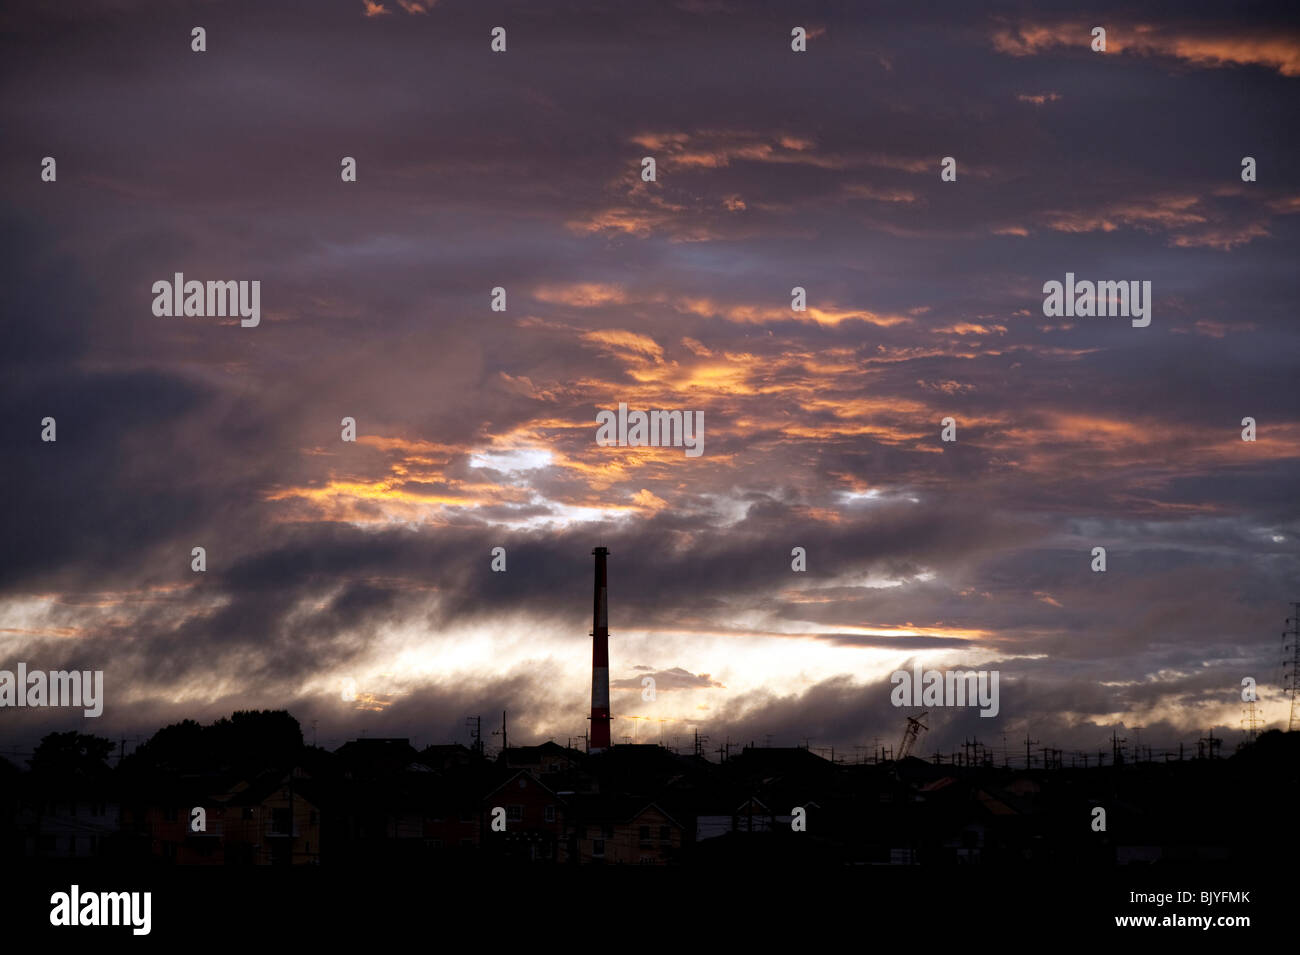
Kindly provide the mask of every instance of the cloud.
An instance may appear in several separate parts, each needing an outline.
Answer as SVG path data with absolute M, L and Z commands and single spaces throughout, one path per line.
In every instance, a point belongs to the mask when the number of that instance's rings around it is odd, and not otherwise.
M 1237 66 L 1261 66 L 1287 77 L 1300 76 L 1300 37 L 1290 31 L 1252 29 L 1226 21 L 1215 24 L 1150 23 L 1108 19 L 1106 23 L 1106 55 L 1125 53 L 1141 56 L 1169 57 L 1199 68 L 1221 68 Z M 991 35 L 993 48 L 1000 53 L 1020 57 L 1036 55 L 1060 47 L 1072 47 L 1090 53 L 1094 23 L 1079 21 L 1040 21 L 1000 25 Z
M 284 704 L 337 740 L 366 732 L 463 739 L 465 714 L 508 709 L 523 741 L 582 734 L 590 702 L 590 549 L 610 546 L 613 673 L 673 673 L 697 681 L 663 694 L 656 715 L 715 736 L 859 745 L 900 732 L 885 677 L 904 663 L 997 665 L 1003 672 L 1005 725 L 1060 745 L 1091 746 L 1113 726 L 1147 725 L 1172 740 L 1236 720 L 1231 685 L 1269 667 L 1297 564 L 1300 423 L 1294 403 L 1294 192 L 1279 178 L 1297 133 L 1259 106 L 1286 102 L 1292 80 L 1267 63 L 1234 72 L 1129 49 L 1099 60 L 1082 35 L 1014 59 L 990 47 L 985 13 L 960 12 L 942 35 L 901 17 L 836 19 L 823 56 L 799 62 L 753 17 L 701 31 L 701 14 L 666 6 L 649 44 L 635 8 L 557 18 L 541 4 L 519 9 L 530 52 L 523 73 L 460 40 L 480 29 L 474 4 L 423 4 L 439 30 L 356 31 L 356 7 L 323 7 L 309 21 L 264 4 L 227 0 L 264 40 L 310 32 L 269 58 L 257 44 L 232 46 L 209 69 L 173 71 L 154 54 L 175 40 L 148 4 L 11 5 L 2 13 L 11 61 L 28 82 L 0 93 L 0 119 L 13 145 L 0 187 L 0 278 L 12 316 L 0 358 L 0 511 L 9 544 L 0 556 L 0 645 L 9 660 L 107 669 L 106 732 L 144 733 L 167 719 Z M 180 270 L 196 278 L 260 278 L 267 312 L 258 330 L 150 314 L 150 283 Z M 1041 284 L 1069 269 L 1082 277 L 1153 280 L 1153 325 L 1043 320 Z M 596 446 L 594 411 L 617 406 L 703 410 L 707 452 Z M 134 68 L 105 85 L 93 38 L 109 30 Z M 336 180 L 339 128 L 365 145 L 357 184 Z M 983 728 L 943 713 L 928 738 L 939 748 Z M 1262 178 L 1245 184 L 1223 143 L 1252 142 Z M 58 724 L 58 713 L 11 713 L 10 739 Z M 22 156 L 59 156 L 58 184 L 39 184 Z M 137 150 L 157 115 L 171 116 L 165 152 Z M 616 690 L 617 717 L 642 717 L 638 684 Z M 810 65 L 797 114 L 788 111 L 789 70 Z M 1287 38 L 1288 23 L 1258 10 L 1241 22 Z M 1216 138 L 1179 137 L 1209 114 L 1223 120 Z M 1210 34 L 1188 15 L 1154 35 Z M 659 182 L 640 182 L 639 158 L 660 157 Z M 958 156 L 960 182 L 940 182 L 939 158 Z M 350 675 L 369 710 L 337 698 Z M 487 307 L 495 286 L 511 289 L 507 313 Z M 1088 569 L 1096 545 L 1108 547 L 1108 573 Z M 610 105 L 631 74 L 644 94 Z M 807 288 L 809 311 L 790 311 L 792 286 Z M 44 416 L 58 418 L 58 442 L 39 441 Z M 194 545 L 208 549 L 207 573 L 189 570 Z M 1259 421 L 1259 441 L 1241 441 L 1240 419 Z M 940 420 L 957 419 L 958 441 L 940 441 Z M 358 420 L 358 441 L 341 441 L 342 417 Z M 791 569 L 793 547 L 806 548 L 808 571 Z M 881 67 L 882 49 L 915 51 Z M 1267 689 L 1265 719 L 1284 712 Z
M 651 672 L 633 678 L 611 681 L 610 685 L 612 689 L 630 689 L 643 690 L 643 676 L 648 676 L 654 679 L 656 692 L 670 692 L 683 689 L 698 689 L 725 688 L 724 684 L 714 680 L 706 673 L 696 675 L 678 666 L 667 670 L 656 670 L 637 666 L 636 670 L 651 669 Z
M 1031 94 L 1019 93 L 1016 97 L 1018 101 L 1040 106 L 1050 102 L 1055 102 L 1061 99 L 1061 94 L 1054 92 L 1045 92 L 1047 93 Z

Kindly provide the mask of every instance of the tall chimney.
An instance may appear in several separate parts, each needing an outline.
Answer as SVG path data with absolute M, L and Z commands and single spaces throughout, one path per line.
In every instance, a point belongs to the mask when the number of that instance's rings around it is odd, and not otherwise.
M 604 547 L 597 547 L 592 551 L 595 558 L 595 576 L 593 610 L 593 657 L 589 752 L 600 752 L 610 746 L 610 724 L 608 662 L 608 608 L 606 558 L 609 551 Z

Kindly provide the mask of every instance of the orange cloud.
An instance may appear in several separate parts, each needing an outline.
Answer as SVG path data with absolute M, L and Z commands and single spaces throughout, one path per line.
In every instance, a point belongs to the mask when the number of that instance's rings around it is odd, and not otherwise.
M 663 362 L 663 349 L 652 338 L 638 333 L 616 329 L 590 331 L 583 334 L 582 339 L 604 345 L 615 351 L 631 352 L 635 355 L 648 357 L 657 362 Z
M 630 299 L 621 286 L 614 284 L 587 283 L 541 285 L 532 291 L 533 297 L 541 301 L 578 307 L 596 307 L 627 303 Z
M 1262 66 L 1289 77 L 1300 76 L 1300 36 L 1275 33 L 1245 32 L 1230 22 L 1190 31 L 1186 26 L 1117 22 L 1106 23 L 1107 56 L 1122 52 L 1145 56 L 1168 56 L 1197 67 Z M 1032 56 L 1057 47 L 1075 47 L 1088 52 L 1091 48 L 1091 31 L 1096 23 L 1079 21 L 1060 21 L 1052 23 L 1030 23 L 998 27 L 991 37 L 995 51 L 1014 56 Z
M 1259 223 L 1249 223 L 1238 227 L 1223 226 L 1219 227 L 1210 227 L 1195 233 L 1187 233 L 1175 236 L 1170 241 L 1172 245 L 1185 248 L 1204 247 L 1214 248 L 1224 251 L 1229 251 L 1235 247 L 1247 244 L 1254 238 L 1266 237 L 1272 234 L 1267 227 Z
M 866 184 L 847 184 L 843 190 L 844 194 L 850 198 L 857 198 L 888 202 L 894 202 L 911 203 L 917 201 L 916 195 L 909 190 L 889 188 L 882 188 Z
M 809 306 L 804 312 L 796 312 L 785 306 L 730 305 L 702 297 L 681 299 L 674 303 L 677 310 L 705 317 L 721 317 L 731 322 L 747 324 L 763 324 L 771 322 L 793 321 L 810 322 L 827 326 L 834 326 L 848 320 L 859 320 L 881 327 L 891 327 L 913 322 L 910 317 L 902 315 L 883 315 L 866 310 L 838 308 L 834 306 L 821 307 Z
M 988 326 L 965 322 L 961 322 L 947 326 L 933 329 L 933 333 L 944 333 L 962 335 L 980 335 L 1005 334 L 1007 330 L 1006 326 L 998 325 Z
M 840 157 L 816 154 L 814 141 L 804 137 L 782 134 L 773 136 L 744 130 L 706 130 L 690 133 L 682 132 L 642 133 L 630 138 L 634 144 L 661 153 L 665 159 L 678 166 L 716 169 L 728 167 L 735 161 L 747 161 L 773 163 L 791 163 L 826 168 L 840 168 L 846 163 Z

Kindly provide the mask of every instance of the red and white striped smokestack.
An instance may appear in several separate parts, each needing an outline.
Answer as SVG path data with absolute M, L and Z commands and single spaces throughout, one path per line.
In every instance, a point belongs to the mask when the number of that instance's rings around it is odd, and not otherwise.
M 595 576 L 593 614 L 593 660 L 589 752 L 598 752 L 610 747 L 610 723 L 608 665 L 608 611 L 606 558 L 609 551 L 604 547 L 597 547 L 592 551 L 595 558 Z

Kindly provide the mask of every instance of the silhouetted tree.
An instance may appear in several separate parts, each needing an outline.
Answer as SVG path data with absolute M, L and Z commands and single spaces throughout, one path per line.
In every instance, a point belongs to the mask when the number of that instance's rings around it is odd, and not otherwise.
M 233 772 L 239 774 L 254 774 L 267 769 L 283 769 L 299 759 L 304 748 L 300 724 L 286 711 L 260 711 L 235 711 L 230 718 L 223 718 L 206 727 L 189 719 L 162 728 L 125 760 L 123 768 L 131 773 L 182 773 Z
M 109 769 L 107 760 L 114 747 L 112 740 L 70 731 L 63 733 L 52 733 L 43 738 L 28 761 L 33 772 L 55 776 L 95 776 L 105 774 Z

